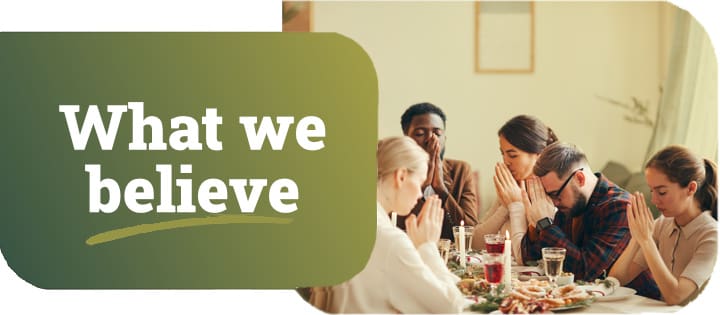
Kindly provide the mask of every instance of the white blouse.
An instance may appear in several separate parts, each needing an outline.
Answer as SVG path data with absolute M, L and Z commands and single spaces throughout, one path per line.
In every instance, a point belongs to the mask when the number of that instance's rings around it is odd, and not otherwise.
M 460 279 L 448 270 L 439 254 L 436 243 L 427 242 L 416 249 L 411 240 L 406 233 L 392 225 L 387 213 L 378 202 L 377 207 L 377 226 L 375 243 L 368 262 L 364 269 L 348 281 L 332 287 L 330 299 L 329 311 L 335 313 L 460 313 L 466 301 L 456 285 Z

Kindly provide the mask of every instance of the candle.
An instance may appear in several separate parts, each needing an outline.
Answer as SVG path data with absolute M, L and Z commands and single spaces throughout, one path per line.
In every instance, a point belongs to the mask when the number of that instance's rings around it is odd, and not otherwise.
M 459 240 L 455 240 L 457 241 L 459 245 L 458 247 L 460 251 L 460 263 L 462 268 L 466 267 L 466 254 L 465 239 L 465 235 L 464 222 L 462 219 L 461 222 L 458 232 L 458 236 Z
M 391 221 L 393 226 L 397 226 L 397 214 L 396 212 L 392 212 L 391 215 Z
M 503 282 L 507 291 L 511 289 L 511 273 L 512 249 L 510 235 L 506 229 L 506 236 L 505 240 L 503 254 L 504 252 L 504 261 L 503 272 L 504 270 L 503 278 Z

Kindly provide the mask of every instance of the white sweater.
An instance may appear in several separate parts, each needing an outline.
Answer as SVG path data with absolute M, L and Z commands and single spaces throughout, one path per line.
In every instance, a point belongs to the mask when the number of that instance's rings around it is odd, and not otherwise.
M 349 280 L 332 288 L 330 312 L 337 313 L 460 313 L 466 301 L 456 285 L 460 279 L 448 270 L 439 254 L 436 243 L 428 242 L 416 249 L 411 240 L 406 233 L 392 225 L 386 211 L 377 203 L 377 226 L 375 243 L 368 262 L 362 271 Z

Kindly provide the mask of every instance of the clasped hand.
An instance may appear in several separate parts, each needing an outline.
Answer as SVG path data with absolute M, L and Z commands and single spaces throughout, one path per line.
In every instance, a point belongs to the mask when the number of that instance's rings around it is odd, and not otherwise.
M 522 196 L 521 192 L 526 189 L 524 181 L 521 181 L 522 187 L 517 184 L 510 171 L 504 163 L 498 162 L 495 167 L 495 174 L 493 177 L 497 195 L 500 201 L 505 207 L 509 209 L 509 205 L 514 202 L 522 202 Z
M 627 212 L 628 226 L 632 237 L 642 246 L 648 243 L 647 242 L 652 240 L 653 226 L 654 220 L 650 211 L 646 205 L 644 195 L 639 192 L 635 192 L 635 194 L 631 196 L 631 202 L 627 206 Z
M 411 214 L 406 220 L 406 228 L 408 236 L 409 236 L 416 248 L 427 242 L 437 243 L 440 239 L 442 223 L 444 211 L 441 207 L 441 201 L 437 195 L 434 195 L 427 198 L 418 216 Z
M 434 133 L 426 143 L 424 149 L 429 155 L 429 161 L 427 177 L 423 185 L 423 187 L 431 186 L 435 192 L 439 194 L 448 192 L 443 180 L 443 174 L 442 161 L 440 155 L 442 150 L 439 138 Z
M 539 220 L 546 217 L 553 218 L 555 214 L 556 209 L 551 198 L 547 195 L 540 179 L 534 176 L 526 180 L 527 191 L 522 191 L 523 203 L 526 209 L 528 224 L 534 227 Z

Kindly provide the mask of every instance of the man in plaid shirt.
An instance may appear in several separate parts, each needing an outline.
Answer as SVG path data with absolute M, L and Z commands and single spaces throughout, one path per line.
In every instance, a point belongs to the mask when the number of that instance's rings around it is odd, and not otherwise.
M 629 232 L 626 214 L 627 206 L 630 202 L 630 194 L 608 180 L 599 173 L 593 173 L 584 153 L 573 145 L 565 143 L 556 143 L 547 147 L 539 156 L 534 168 L 535 177 L 527 180 L 527 191 L 523 194 L 530 230 L 522 240 L 522 253 L 524 261 L 542 259 L 541 249 L 545 247 L 561 247 L 567 250 L 563 269 L 574 274 L 576 279 L 591 281 L 602 277 L 621 254 L 628 244 L 631 236 Z M 655 283 L 648 274 L 641 274 L 635 283 L 641 294 L 654 296 L 653 290 L 659 292 Z

